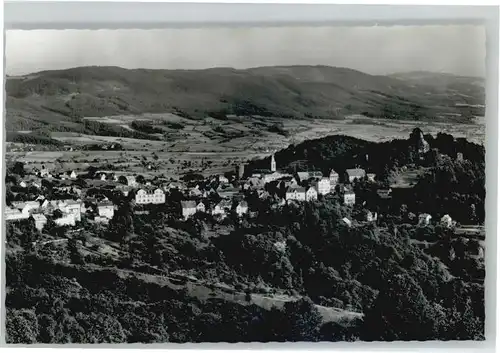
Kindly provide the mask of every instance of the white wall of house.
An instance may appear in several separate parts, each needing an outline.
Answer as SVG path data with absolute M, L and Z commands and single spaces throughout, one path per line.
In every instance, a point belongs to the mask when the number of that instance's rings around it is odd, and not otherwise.
M 114 215 L 114 207 L 111 205 L 108 205 L 104 206 L 98 206 L 98 213 L 100 217 L 103 217 L 108 219 L 112 219 Z
M 318 194 L 315 188 L 312 187 L 308 189 L 306 193 L 306 201 L 310 201 L 317 200 L 318 198 Z
M 183 217 L 186 219 L 190 217 L 196 213 L 197 212 L 197 208 L 195 207 L 185 207 L 187 208 L 183 208 L 182 211 Z
M 294 190 L 295 191 L 287 192 L 286 195 L 286 200 L 290 200 L 305 201 L 306 197 L 306 193 L 302 191 L 298 191 Z
M 330 179 L 326 178 L 324 178 L 317 182 L 318 192 L 319 194 L 324 195 L 329 194 L 331 191 L 331 184 Z
M 238 205 L 236 208 L 236 212 L 239 216 L 243 216 L 242 215 L 247 213 L 248 211 L 248 206 Z
M 344 204 L 347 205 L 354 205 L 355 203 L 355 194 L 353 193 L 345 193 L 344 196 Z
M 73 226 L 76 224 L 74 215 L 72 214 L 67 214 L 62 217 L 55 220 L 55 223 L 59 226 Z

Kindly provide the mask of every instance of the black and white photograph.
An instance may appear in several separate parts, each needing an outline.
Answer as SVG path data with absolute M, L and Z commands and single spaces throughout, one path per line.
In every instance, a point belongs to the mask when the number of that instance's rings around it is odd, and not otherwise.
M 3 231 L 5 277 L 5 339 L 7 344 L 188 343 L 412 341 L 485 341 L 485 130 L 486 30 L 479 24 L 412 25 L 224 26 L 147 29 L 10 29 L 5 33 L 4 189 Z

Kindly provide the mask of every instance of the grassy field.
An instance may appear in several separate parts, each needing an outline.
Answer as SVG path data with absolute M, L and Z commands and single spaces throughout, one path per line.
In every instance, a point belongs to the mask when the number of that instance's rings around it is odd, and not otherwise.
M 146 140 L 129 138 L 87 135 L 70 132 L 52 132 L 51 137 L 64 143 L 77 147 L 75 151 L 50 151 L 8 152 L 7 157 L 24 162 L 33 167 L 39 167 L 43 164 L 52 168 L 82 171 L 92 165 L 98 166 L 112 164 L 115 168 L 135 174 L 148 172 L 154 175 L 177 178 L 181 174 L 189 170 L 194 170 L 205 175 L 216 174 L 234 170 L 234 165 L 257 158 L 261 158 L 293 144 L 330 135 L 341 134 L 378 142 L 397 138 L 406 139 L 414 127 L 420 127 L 424 133 L 436 134 L 440 132 L 446 132 L 458 137 L 465 137 L 469 140 L 478 143 L 484 143 L 485 129 L 484 124 L 455 124 L 412 122 L 362 118 L 358 116 L 351 116 L 344 121 L 328 120 L 288 120 L 276 118 L 242 117 L 230 117 L 226 122 L 210 118 L 198 121 L 186 119 L 170 114 L 151 114 L 138 116 L 117 116 L 93 119 L 106 121 L 110 124 L 124 125 L 138 118 L 152 122 L 165 121 L 182 124 L 183 129 L 174 129 L 166 134 L 167 141 Z M 123 145 L 124 151 L 90 151 L 78 150 L 78 145 L 116 143 Z M 281 133 L 270 131 L 269 127 L 277 125 L 281 126 Z M 412 179 L 410 170 L 400 178 Z M 149 170 L 147 164 L 151 164 L 155 167 Z M 401 179 L 402 184 L 408 182 Z

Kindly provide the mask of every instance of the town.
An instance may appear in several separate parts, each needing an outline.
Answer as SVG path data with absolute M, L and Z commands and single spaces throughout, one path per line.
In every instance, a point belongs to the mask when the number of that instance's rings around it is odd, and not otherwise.
M 155 205 L 165 204 L 172 192 L 182 195 L 178 205 L 181 212 L 178 216 L 185 220 L 198 213 L 208 214 L 220 221 L 232 213 L 240 217 L 256 217 L 258 210 L 250 209 L 246 198 L 249 192 L 256 192 L 259 198 L 272 200 L 271 207 L 276 208 L 286 205 L 315 201 L 333 195 L 338 195 L 342 204 L 348 206 L 366 202 L 355 194 L 352 185 L 360 180 L 376 184 L 376 175 L 355 167 L 346 170 L 342 177 L 333 169 L 325 177 L 321 171 L 310 171 L 298 172 L 294 175 L 278 170 L 275 156 L 271 154 L 269 169 L 252 171 L 245 177 L 245 164 L 238 165 L 233 173 L 222 175 L 215 175 L 205 179 L 197 178 L 187 181 L 180 180 L 170 181 L 158 179 L 145 180 L 143 176 L 96 170 L 90 172 L 62 171 L 50 170 L 43 165 L 40 169 L 21 166 L 20 175 L 7 174 L 6 180 L 12 184 L 12 194 L 5 210 L 5 221 L 14 221 L 31 219 L 38 230 L 42 231 L 50 217 L 57 226 L 76 227 L 83 217 L 91 222 L 107 224 L 113 217 L 118 205 L 114 204 L 104 193 L 88 193 L 99 188 L 104 189 L 108 192 L 118 192 L 133 201 L 136 206 Z M 382 200 L 391 198 L 392 189 L 388 187 L 376 189 L 378 197 Z M 446 227 L 451 228 L 455 223 L 448 214 L 444 214 L 438 222 Z M 418 216 L 418 224 L 426 226 L 431 222 L 432 215 L 424 213 Z M 377 222 L 377 212 L 366 210 L 364 222 Z M 351 220 L 344 218 L 345 224 L 351 224 Z

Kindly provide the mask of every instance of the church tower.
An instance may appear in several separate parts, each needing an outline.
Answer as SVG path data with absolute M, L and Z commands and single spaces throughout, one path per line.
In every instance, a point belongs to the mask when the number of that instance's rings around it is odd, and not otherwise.
M 271 158 L 271 171 L 274 172 L 276 171 L 276 163 L 274 155 L 274 153 Z

